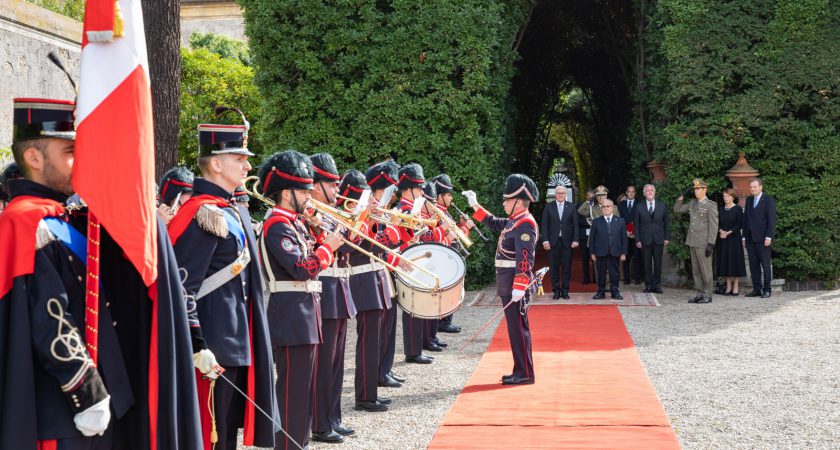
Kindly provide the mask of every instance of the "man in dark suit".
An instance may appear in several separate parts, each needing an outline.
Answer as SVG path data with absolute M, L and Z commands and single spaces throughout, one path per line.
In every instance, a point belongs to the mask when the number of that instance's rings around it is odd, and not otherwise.
M 619 300 L 623 299 L 619 290 L 619 263 L 626 260 L 627 247 L 626 230 L 625 220 L 613 214 L 614 206 L 612 200 L 606 199 L 601 206 L 603 216 L 597 218 L 593 221 L 590 234 L 590 246 L 591 258 L 595 264 L 598 290 L 592 299 L 605 299 L 605 291 L 606 273 L 609 269 L 611 298 Z
M 745 296 L 767 298 L 771 297 L 771 284 L 772 274 L 770 245 L 775 236 L 776 214 L 776 204 L 773 198 L 763 193 L 763 181 L 755 177 L 749 184 L 752 197 L 746 199 L 746 205 L 742 239 L 748 255 L 750 270 L 754 290 Z
M 640 255 L 643 262 L 645 278 L 645 292 L 663 293 L 661 286 L 662 259 L 664 247 L 669 244 L 670 235 L 668 209 L 666 205 L 660 201 L 656 200 L 656 189 L 654 185 L 648 184 L 643 187 L 644 200 L 636 207 L 634 219 L 635 227 L 635 246 Z
M 625 219 L 627 226 L 627 255 L 626 260 L 623 266 L 623 277 L 625 285 L 631 284 L 631 279 L 634 284 L 639 285 L 642 275 L 641 252 L 638 252 L 635 246 L 635 210 L 638 203 L 635 197 L 637 192 L 635 185 L 629 185 L 625 190 L 626 199 L 621 201 L 617 206 L 620 216 Z
M 551 279 L 554 299 L 562 298 L 569 299 L 568 295 L 571 270 L 571 254 L 573 248 L 577 248 L 579 244 L 578 225 L 578 215 L 574 205 L 570 202 L 566 201 L 567 191 L 565 186 L 557 186 L 554 193 L 555 200 L 547 204 L 543 211 L 541 225 L 542 246 L 549 254 Z M 561 282 L 560 267 L 562 267 L 562 286 Z

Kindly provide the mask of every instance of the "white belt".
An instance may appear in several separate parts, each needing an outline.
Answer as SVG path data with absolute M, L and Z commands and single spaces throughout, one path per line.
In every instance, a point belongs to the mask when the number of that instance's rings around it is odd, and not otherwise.
M 378 271 L 386 268 L 385 265 L 378 262 L 372 262 L 372 263 L 356 266 L 351 266 L 349 269 L 351 275 L 355 275 L 365 273 Z
M 322 290 L 321 281 L 308 280 L 306 281 L 272 281 L 268 283 L 267 282 L 270 293 L 293 292 L 303 292 L 310 293 L 315 292 L 320 293 Z
M 495 267 L 498 268 L 515 268 L 516 266 L 516 261 L 514 260 L 500 260 L 496 259 L 495 262 Z
M 201 299 L 219 288 L 234 278 L 241 273 L 250 261 L 250 253 L 246 247 L 232 263 L 206 278 L 202 283 L 196 296 L 195 300 Z
M 338 268 L 330 267 L 319 272 L 319 277 L 347 278 L 351 275 L 351 270 L 348 268 Z

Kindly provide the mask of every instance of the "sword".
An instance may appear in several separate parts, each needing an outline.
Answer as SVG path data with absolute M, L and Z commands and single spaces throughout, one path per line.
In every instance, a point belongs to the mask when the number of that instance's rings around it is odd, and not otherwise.
M 509 307 L 513 304 L 518 302 L 511 301 L 506 305 L 491 318 L 465 343 L 457 350 L 460 352 L 462 351 L 474 340 L 491 324 Z M 530 289 L 532 285 L 536 284 L 538 281 L 541 285 L 543 278 L 550 268 L 546 267 L 543 267 L 536 272 L 534 278 L 525 289 L 526 291 Z
M 267 413 L 252 399 L 245 393 L 241 390 L 230 380 L 221 373 L 222 372 L 217 371 L 218 378 L 222 379 L 228 383 L 235 390 L 240 394 L 248 401 L 261 413 L 267 418 L 300 450 L 304 450 L 302 446 L 290 436 L 280 424 L 279 424 Z

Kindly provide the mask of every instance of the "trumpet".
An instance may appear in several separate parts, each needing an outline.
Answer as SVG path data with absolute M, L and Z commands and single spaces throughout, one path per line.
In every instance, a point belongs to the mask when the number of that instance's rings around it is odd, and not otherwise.
M 418 231 L 426 227 L 432 228 L 436 225 L 436 221 L 432 219 L 425 219 L 406 213 L 401 212 L 395 209 L 391 210 L 380 207 L 377 207 L 372 211 L 376 214 L 370 214 L 369 218 L 379 223 L 386 224 L 393 223 L 393 219 L 400 219 L 396 226 L 402 227 L 416 231 Z M 336 195 L 337 198 L 350 202 L 357 202 L 354 199 L 339 195 Z
M 247 194 L 251 197 L 261 201 L 270 207 L 274 207 L 276 203 L 259 193 L 258 186 L 260 181 L 258 176 L 248 176 L 244 181 L 243 186 Z M 252 183 L 249 190 L 248 182 Z
M 427 204 L 428 206 L 440 220 L 446 223 L 461 245 L 466 249 L 473 245 L 472 241 L 455 222 L 448 214 L 443 211 L 434 203 L 427 200 Z

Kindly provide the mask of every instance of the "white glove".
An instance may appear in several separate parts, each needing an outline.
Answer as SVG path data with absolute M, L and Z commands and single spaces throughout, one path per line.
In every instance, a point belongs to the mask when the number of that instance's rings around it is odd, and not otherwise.
M 514 289 L 512 292 L 512 301 L 514 302 L 518 302 L 524 298 L 526 292 L 527 291 L 518 289 Z
M 204 349 L 194 354 L 194 362 L 196 369 L 197 369 L 209 378 L 214 380 L 218 378 L 219 370 L 221 368 L 218 364 L 214 355 L 209 349 Z
M 110 394 L 106 398 L 83 411 L 78 413 L 74 417 L 74 422 L 76 427 L 83 435 L 88 437 L 96 435 L 103 435 L 109 424 L 111 416 L 109 406 Z
M 477 197 L 475 192 L 470 190 L 466 190 L 468 191 L 463 191 L 462 194 L 467 200 L 468 201 L 468 205 L 471 207 L 478 205 Z

